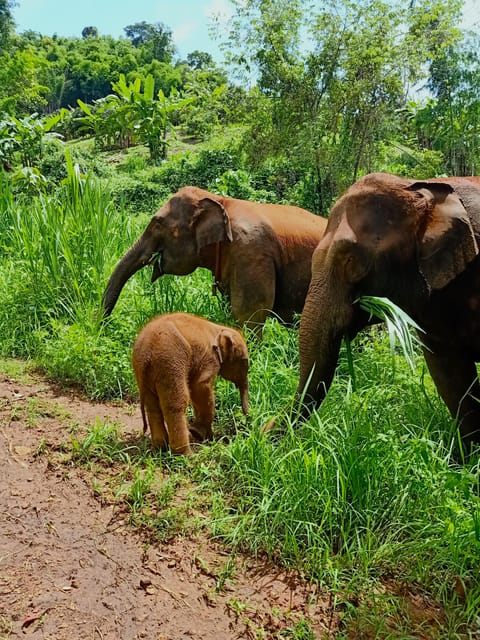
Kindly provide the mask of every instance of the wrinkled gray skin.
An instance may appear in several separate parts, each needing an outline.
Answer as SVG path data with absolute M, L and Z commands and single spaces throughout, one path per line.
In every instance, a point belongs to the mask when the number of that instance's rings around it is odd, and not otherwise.
M 337 202 L 332 209 L 325 235 L 315 251 L 312 260 L 312 278 L 300 324 L 300 379 L 298 393 L 305 391 L 305 413 L 321 403 L 332 382 L 343 335 L 353 337 L 368 324 L 368 316 L 353 302 L 363 295 L 388 297 L 410 315 L 426 333 L 420 335 L 427 348 L 424 354 L 430 372 L 438 390 L 453 416 L 458 416 L 460 432 L 466 449 L 480 441 L 480 390 L 475 363 L 480 361 L 480 178 L 455 178 L 421 181 L 399 178 L 386 174 L 371 174 L 356 182 Z
M 294 312 L 301 312 L 310 280 L 311 255 L 322 237 L 327 223 L 325 219 L 297 207 L 245 201 L 219 196 L 195 187 L 188 186 L 181 189 L 156 213 L 142 235 L 119 262 L 111 276 L 104 294 L 104 310 L 106 317 L 111 313 L 126 281 L 140 269 L 148 265 L 153 265 L 152 282 L 164 274 L 184 275 L 192 273 L 197 267 L 209 268 L 219 281 L 220 291 L 230 297 L 233 317 L 240 323 L 255 326 L 263 323 L 269 313 L 273 312 L 286 322 L 291 322 Z M 220 243 L 221 268 L 217 269 L 217 254 L 216 243 Z

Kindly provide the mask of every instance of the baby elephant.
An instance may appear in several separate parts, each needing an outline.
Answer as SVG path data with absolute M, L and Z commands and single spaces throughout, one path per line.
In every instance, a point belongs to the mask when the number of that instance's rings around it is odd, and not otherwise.
M 154 317 L 140 332 L 133 346 L 132 363 L 139 390 L 144 432 L 147 428 L 146 410 L 154 448 L 164 449 L 169 445 L 173 453 L 191 454 L 190 435 L 186 415 L 186 410 L 190 400 L 193 406 L 195 419 L 190 428 L 193 437 L 200 440 L 211 439 L 214 414 L 214 380 L 218 374 L 235 384 L 240 391 L 243 413 L 248 413 L 248 351 L 244 338 L 238 330 L 211 322 L 205 319 L 185 313 L 173 313 Z

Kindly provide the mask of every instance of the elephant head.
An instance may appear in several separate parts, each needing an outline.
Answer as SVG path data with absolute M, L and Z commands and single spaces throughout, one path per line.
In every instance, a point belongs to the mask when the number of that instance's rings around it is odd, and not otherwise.
M 384 174 L 371 174 L 358 181 L 338 200 L 332 209 L 325 235 L 315 251 L 312 260 L 312 277 L 300 323 L 300 379 L 298 393 L 303 396 L 306 408 L 322 401 L 332 381 L 343 336 L 354 337 L 359 330 L 368 324 L 370 318 L 355 302 L 361 295 L 386 296 L 407 312 L 421 325 L 432 293 L 445 287 L 466 268 L 479 252 L 469 217 L 454 184 L 443 180 L 418 182 Z
M 119 261 L 110 278 L 103 296 L 104 312 L 106 316 L 110 315 L 127 280 L 140 269 L 148 265 L 153 265 L 152 283 L 163 274 L 184 275 L 191 273 L 199 266 L 207 266 L 202 264 L 201 253 L 203 248 L 217 242 L 232 241 L 232 233 L 229 218 L 220 198 L 198 188 L 189 186 L 181 189 L 154 215 L 142 235 Z
M 248 415 L 249 407 L 249 390 L 248 379 L 249 359 L 247 346 L 241 333 L 235 329 L 223 329 L 218 335 L 213 346 L 220 364 L 219 374 L 225 379 L 233 383 L 239 389 L 241 400 L 243 413 Z

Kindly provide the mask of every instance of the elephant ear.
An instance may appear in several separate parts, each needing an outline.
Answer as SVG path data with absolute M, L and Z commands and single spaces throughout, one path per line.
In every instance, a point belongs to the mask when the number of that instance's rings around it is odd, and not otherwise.
M 221 365 L 229 361 L 234 357 L 235 349 L 235 344 L 234 339 L 230 330 L 226 329 L 220 331 L 216 337 L 215 341 L 213 345 L 213 349 L 217 356 Z
M 208 245 L 213 243 L 233 240 L 231 228 L 230 219 L 226 210 L 221 203 L 212 198 L 206 197 L 199 201 L 199 205 L 194 215 L 192 223 L 194 230 L 197 243 L 197 249 L 199 250 Z
M 420 214 L 419 241 L 419 255 L 420 267 L 431 289 L 441 289 L 466 269 L 467 265 L 478 255 L 479 250 L 470 219 L 462 201 L 450 184 L 441 182 L 417 182 L 407 187 L 416 194 L 415 204 Z
M 220 365 L 229 359 L 233 345 L 232 337 L 225 331 L 221 331 L 217 336 L 215 341 L 213 345 L 213 349 L 219 361 Z

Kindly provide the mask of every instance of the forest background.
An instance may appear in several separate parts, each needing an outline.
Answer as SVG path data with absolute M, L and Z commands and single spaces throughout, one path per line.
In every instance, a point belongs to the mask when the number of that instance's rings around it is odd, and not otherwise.
M 11 0 L 0 0 L 0 354 L 31 360 L 52 379 L 74 385 L 92 398 L 134 398 L 136 393 L 130 363 L 130 347 L 139 328 L 155 313 L 181 309 L 231 324 L 228 301 L 210 295 L 211 275 L 200 270 L 182 279 L 166 276 L 153 286 L 145 269 L 130 280 L 108 322 L 101 323 L 101 298 L 115 263 L 163 201 L 187 183 L 235 197 L 296 204 L 324 216 L 344 189 L 368 171 L 385 171 L 418 178 L 480 174 L 480 35 L 460 28 L 463 0 L 326 0 L 308 3 L 297 0 L 231 0 L 233 15 L 217 32 L 225 54 L 225 69 L 206 52 L 195 50 L 180 60 L 168 25 L 141 21 L 125 26 L 125 37 L 100 36 L 94 25 L 85 25 L 79 39 L 15 31 Z M 421 357 L 416 354 L 413 372 L 380 331 L 361 339 L 352 364 L 343 350 L 338 375 L 326 402 L 307 424 L 300 424 L 292 409 L 298 370 L 297 332 L 269 320 L 260 345 L 247 334 L 251 353 L 251 414 L 248 424 L 242 418 L 235 391 L 218 381 L 217 432 L 229 439 L 204 448 L 197 462 L 181 464 L 148 452 L 139 462 L 143 470 L 132 472 L 132 488 L 143 487 L 142 502 L 132 511 L 132 522 L 165 536 L 165 527 L 178 534 L 179 519 L 155 498 L 154 471 L 164 464 L 176 473 L 169 501 L 184 478 L 209 487 L 211 530 L 233 547 L 266 553 L 278 562 L 299 568 L 332 592 L 355 623 L 378 627 L 378 637 L 421 637 L 391 582 L 433 597 L 443 613 L 429 627 L 427 637 L 473 637 L 480 632 L 479 609 L 480 514 L 478 459 L 459 466 L 454 462 L 455 426 L 437 395 Z M 70 443 L 77 460 L 101 455 L 120 465 L 128 458 L 116 431 L 107 425 L 95 425 L 87 441 Z M 262 432 L 262 425 L 282 409 L 288 413 L 291 429 L 278 441 Z

